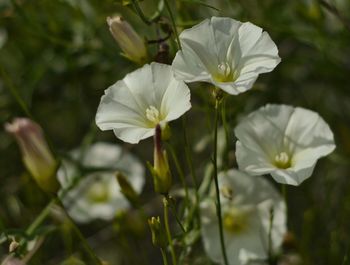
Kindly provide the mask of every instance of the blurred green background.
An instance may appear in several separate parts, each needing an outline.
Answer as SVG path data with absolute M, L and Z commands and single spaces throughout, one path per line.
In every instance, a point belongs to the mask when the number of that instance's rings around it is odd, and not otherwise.
M 47 198 L 27 175 L 22 164 L 19 150 L 13 138 L 3 130 L 3 124 L 19 116 L 31 115 L 44 129 L 56 153 L 61 155 L 91 139 L 113 142 L 119 142 L 111 132 L 99 132 L 94 125 L 94 118 L 100 98 L 106 88 L 138 67 L 120 55 L 120 50 L 110 34 L 106 22 L 106 17 L 119 13 L 133 25 L 139 34 L 150 40 L 157 38 L 157 28 L 143 23 L 130 6 L 125 6 L 121 1 L 99 0 L 0 0 L 0 118 L 2 126 L 0 133 L 0 230 L 25 228 L 47 203 Z M 313 176 L 298 187 L 288 187 L 288 227 L 295 237 L 296 249 L 303 259 L 303 264 L 317 265 L 348 264 L 347 256 L 350 251 L 350 53 L 350 0 L 329 1 L 330 5 L 314 0 L 209 0 L 205 2 L 196 0 L 177 0 L 171 1 L 179 31 L 213 15 L 231 17 L 241 21 L 249 21 L 258 25 L 268 32 L 279 48 L 282 63 L 271 73 L 260 76 L 253 89 L 243 94 L 229 98 L 227 104 L 229 122 L 232 130 L 239 118 L 267 103 L 282 103 L 303 107 L 317 111 L 330 125 L 335 135 L 337 149 L 332 155 L 319 161 Z M 118 227 L 115 220 L 114 225 L 98 222 L 81 227 L 83 231 L 91 240 L 92 244 L 102 256 L 113 264 L 152 264 L 146 261 L 151 259 L 156 265 L 161 262 L 158 251 L 152 247 L 148 230 L 140 235 L 133 227 Z M 58 264 L 77 250 L 79 245 L 62 224 L 48 236 L 30 264 Z M 210 119 L 212 112 L 209 90 L 200 85 L 191 85 L 194 106 L 187 118 L 196 128 L 189 126 L 189 136 L 192 147 L 203 136 L 203 132 L 210 133 Z M 152 142 L 148 139 L 137 146 L 126 146 L 145 161 L 152 161 Z M 141 6 L 147 15 L 151 15 L 157 7 L 157 0 L 143 0 Z M 142 196 L 146 202 L 153 199 L 151 178 L 147 178 L 147 188 Z M 170 46 L 169 58 L 171 62 L 177 49 L 171 38 L 168 42 Z M 199 179 L 203 171 L 200 157 L 194 157 Z M 153 44 L 149 47 L 152 58 L 156 57 L 158 46 Z M 8 252 L 8 243 L 1 245 L 0 257 Z M 176 147 L 181 151 L 181 137 L 175 138 Z M 233 132 L 229 150 L 234 149 Z M 134 252 L 149 256 L 143 258 L 135 256 Z M 178 122 L 174 123 L 174 136 L 177 132 Z M 205 156 L 206 162 L 210 162 L 210 156 Z M 159 257 L 152 260 L 150 255 Z

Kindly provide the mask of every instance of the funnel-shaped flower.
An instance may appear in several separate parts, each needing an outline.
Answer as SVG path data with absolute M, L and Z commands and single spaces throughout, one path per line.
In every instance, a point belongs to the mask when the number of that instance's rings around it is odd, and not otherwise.
M 236 144 L 236 155 L 239 168 L 253 175 L 271 174 L 276 181 L 283 184 L 298 185 L 311 175 L 318 159 L 327 155 L 335 149 L 333 134 L 326 122 L 315 112 L 302 108 L 283 105 L 271 105 L 269 104 L 252 113 L 248 117 L 241 121 L 235 129 L 235 133 L 238 140 Z
M 16 118 L 13 122 L 5 125 L 6 130 L 15 136 L 21 150 L 24 164 L 39 186 L 45 191 L 54 193 L 59 189 L 59 185 L 55 175 L 58 164 L 48 146 L 41 128 L 38 124 L 27 118 Z
M 70 160 L 63 160 L 60 168 L 58 171 L 58 178 L 63 188 L 61 190 L 59 194 L 70 216 L 77 222 L 84 223 L 97 219 L 110 220 L 114 218 L 117 212 L 127 209 L 130 205 L 122 190 L 116 179 L 116 174 L 121 173 L 126 176 L 131 189 L 135 192 L 135 196 L 141 193 L 144 183 L 144 175 L 145 171 L 141 162 L 131 154 L 122 149 L 119 145 L 99 142 L 90 146 L 85 150 L 74 150 L 70 155 Z M 63 196 L 67 189 L 69 191 Z M 75 187 L 69 190 L 73 185 Z
M 267 259 L 270 248 L 271 253 L 276 253 L 281 245 L 286 231 L 286 207 L 284 202 L 279 194 L 268 181 L 260 177 L 253 177 L 236 170 L 229 170 L 218 175 L 220 189 L 223 225 L 226 250 L 228 257 L 229 263 L 233 265 L 261 264 L 252 262 Z M 224 264 L 221 248 L 216 213 L 214 195 L 208 199 L 201 202 L 201 230 L 205 251 L 212 260 L 217 263 Z
M 116 136 L 123 141 L 131 143 L 137 143 L 141 140 L 154 135 L 156 125 L 159 124 L 163 127 L 170 121 L 178 118 L 191 108 L 190 97 L 190 92 L 187 86 L 184 82 L 175 79 L 170 66 L 157 63 L 151 63 L 125 76 L 124 79 L 119 81 L 107 89 L 102 97 L 96 116 L 96 123 L 101 130 L 113 130 Z
M 271 39 L 267 32 L 249 22 L 243 23 L 230 18 L 218 17 L 212 17 L 189 29 L 183 31 L 180 35 L 180 41 L 182 46 L 182 50 L 177 52 L 176 56 L 173 62 L 173 67 L 177 78 L 182 79 L 187 82 L 192 82 L 201 81 L 211 83 L 230 94 L 235 95 L 249 90 L 253 85 L 259 74 L 272 71 L 280 61 L 278 54 L 278 50 L 275 44 Z
M 129 59 L 139 64 L 142 64 L 146 62 L 148 57 L 146 44 L 144 39 L 142 39 L 132 27 L 129 23 L 119 16 L 113 17 L 107 17 L 107 23 L 109 27 L 111 33 L 114 38 L 119 45 L 123 52 L 123 55 Z

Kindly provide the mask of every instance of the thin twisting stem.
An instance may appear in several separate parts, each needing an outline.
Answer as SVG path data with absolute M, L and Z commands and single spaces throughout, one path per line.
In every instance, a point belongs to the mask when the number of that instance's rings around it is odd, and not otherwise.
M 189 169 L 190 169 L 190 175 L 195 188 L 195 197 L 196 201 L 195 202 L 194 211 L 198 214 L 199 214 L 198 210 L 197 210 L 199 202 L 198 186 L 197 181 L 196 175 L 192 160 L 190 147 L 187 135 L 186 126 L 186 121 L 184 116 L 182 119 L 182 127 L 184 140 L 184 144 L 185 154 Z
M 148 25 L 150 25 L 152 23 L 144 14 L 138 3 L 138 0 L 132 0 L 132 2 L 136 12 L 144 23 Z
M 168 200 L 168 195 L 165 195 L 163 199 L 164 209 L 164 218 L 166 233 L 170 249 L 170 251 L 172 259 L 172 264 L 175 265 L 177 264 L 176 256 L 173 243 L 171 234 L 170 229 L 168 217 L 169 213 L 168 212 L 169 203 Z
M 176 38 L 179 49 L 180 50 L 182 50 L 182 47 L 180 41 L 179 36 L 176 25 L 174 16 L 173 15 L 170 5 L 168 1 L 169 0 L 164 0 L 165 5 L 167 9 L 173 26 L 173 28 Z
M 166 254 L 163 248 L 160 248 L 163 260 L 163 264 L 166 265 L 168 265 L 168 262 Z
M 90 257 L 94 262 L 94 264 L 101 265 L 102 265 L 102 263 L 88 243 L 86 239 L 83 235 L 80 230 L 72 219 L 68 214 L 65 209 L 62 203 L 62 202 L 59 201 L 66 215 L 66 216 L 70 223 L 74 231 L 80 240 L 85 250 L 89 255 Z
M 219 110 L 219 106 L 220 102 L 217 98 L 215 104 L 215 113 L 214 134 L 214 145 L 213 156 L 214 172 L 214 176 L 213 174 L 215 184 L 216 196 L 216 210 L 218 219 L 220 242 L 225 265 L 229 265 L 227 257 L 224 239 L 223 229 L 222 216 L 221 209 L 220 194 L 218 181 L 218 177 L 217 156 L 217 136 L 218 130 Z
M 190 207 L 189 200 L 189 194 L 188 187 L 186 182 L 184 173 L 180 165 L 178 158 L 174 149 L 172 145 L 170 144 L 171 143 L 167 144 L 168 149 L 170 152 L 174 161 L 175 165 L 176 168 L 181 182 L 184 187 L 185 193 L 185 201 L 186 207 Z

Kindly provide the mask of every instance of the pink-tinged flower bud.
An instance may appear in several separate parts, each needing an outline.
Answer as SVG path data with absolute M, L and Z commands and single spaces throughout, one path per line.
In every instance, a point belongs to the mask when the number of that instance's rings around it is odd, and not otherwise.
M 139 64 L 143 64 L 146 63 L 148 57 L 146 44 L 144 39 L 139 36 L 129 23 L 119 16 L 113 17 L 107 17 L 107 23 L 109 27 L 110 31 L 112 35 L 119 45 L 123 52 L 123 55 L 130 60 Z
M 161 194 L 168 194 L 171 187 L 172 182 L 172 178 L 169 166 L 168 159 L 166 151 L 162 149 L 161 142 L 162 137 L 160 125 L 158 124 L 155 129 L 154 142 L 154 166 L 149 166 L 153 176 L 154 187 L 155 191 Z
M 55 175 L 58 164 L 48 146 L 41 128 L 38 124 L 27 118 L 16 118 L 12 123 L 8 123 L 4 126 L 7 131 L 15 136 L 21 150 L 24 164 L 39 186 L 45 191 L 55 193 L 59 189 L 59 185 Z

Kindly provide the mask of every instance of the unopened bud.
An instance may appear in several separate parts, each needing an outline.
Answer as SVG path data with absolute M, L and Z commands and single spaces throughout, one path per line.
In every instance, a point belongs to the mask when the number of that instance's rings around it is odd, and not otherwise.
M 135 207 L 138 205 L 138 195 L 127 179 L 123 174 L 118 172 L 116 176 L 122 193 L 129 202 Z
M 14 239 L 13 238 L 9 246 L 9 253 L 11 253 L 15 251 L 19 246 L 19 243 Z
M 41 128 L 38 124 L 27 118 L 16 118 L 13 122 L 5 125 L 6 130 L 14 135 L 20 147 L 22 154 L 24 163 L 27 169 L 33 177 L 41 189 L 47 192 L 55 193 L 59 188 L 59 184 L 56 178 L 56 173 L 58 164 L 48 146 Z
M 148 220 L 149 225 L 151 230 L 152 236 L 152 241 L 153 245 L 163 248 L 167 246 L 167 241 L 165 232 L 163 227 L 160 221 L 160 217 L 159 216 L 157 217 L 153 217 L 149 219 Z
M 119 45 L 123 52 L 123 55 L 130 60 L 139 64 L 144 64 L 147 60 L 148 55 L 145 40 L 141 38 L 128 22 L 124 20 L 121 16 L 117 16 L 113 17 L 107 17 L 107 22 L 110 31 L 112 35 Z
M 169 191 L 171 187 L 172 181 L 172 179 L 167 156 L 166 151 L 162 149 L 161 142 L 161 129 L 159 125 L 158 124 L 155 130 L 154 143 L 154 165 L 151 169 L 153 177 L 155 191 L 161 194 L 168 194 Z

